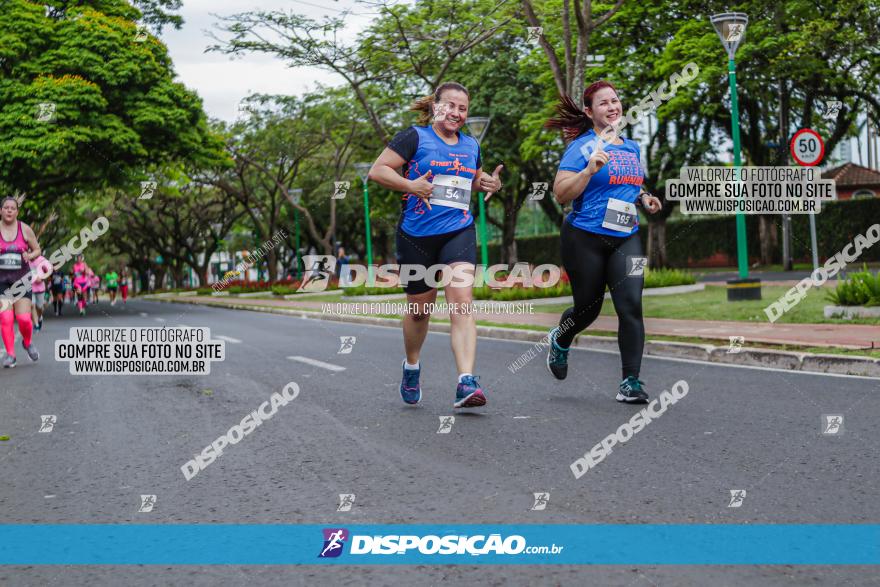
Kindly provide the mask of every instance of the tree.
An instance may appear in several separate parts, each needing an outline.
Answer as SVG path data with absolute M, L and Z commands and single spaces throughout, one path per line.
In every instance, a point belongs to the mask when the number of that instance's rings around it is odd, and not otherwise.
M 209 49 L 230 54 L 263 53 L 278 56 L 294 67 L 316 67 L 339 75 L 352 90 L 377 136 L 386 142 L 393 136 L 388 123 L 400 109 L 402 100 L 417 93 L 429 93 L 442 82 L 456 60 L 493 35 L 512 19 L 509 10 L 502 10 L 506 0 L 436 0 L 411 6 L 382 1 L 375 4 L 378 14 L 374 24 L 358 36 L 354 43 L 344 44 L 345 14 L 318 21 L 293 13 L 257 11 L 242 13 L 221 19 L 220 31 L 231 34 L 229 39 L 215 38 L 218 42 Z
M 130 185 L 134 174 L 148 166 L 184 157 L 205 162 L 217 154 L 219 146 L 211 141 L 199 97 L 174 80 L 174 72 L 164 44 L 149 34 L 140 43 L 136 23 L 142 13 L 123 0 L 104 0 L 93 7 L 77 2 L 51 2 L 48 7 L 20 0 L 7 0 L 0 14 L 0 186 L 29 195 L 47 205 L 75 190 L 85 191 Z M 147 3 L 157 8 L 174 5 L 170 0 L 156 0 Z M 158 24 L 162 17 L 154 12 L 150 18 Z
M 328 254 L 332 254 L 336 223 L 336 200 L 332 199 L 334 181 L 338 181 L 348 166 L 355 148 L 365 138 L 363 125 L 350 116 L 351 106 L 338 92 L 330 92 L 325 95 L 310 95 L 301 99 L 288 97 L 256 96 L 251 100 L 253 106 L 249 119 L 232 126 L 228 143 L 228 150 L 235 163 L 234 169 L 207 173 L 201 180 L 221 189 L 244 207 L 256 239 L 263 242 L 269 240 L 292 216 L 290 206 L 296 207 L 303 216 L 307 236 Z M 271 281 L 277 278 L 277 252 L 272 248 L 266 255 Z M 304 189 L 303 202 L 294 206 L 288 198 L 289 191 L 295 187 Z
M 570 96 L 581 106 L 584 87 L 584 73 L 587 67 L 587 60 L 591 37 L 597 29 L 610 20 L 623 4 L 624 0 L 617 0 L 612 8 L 597 17 L 593 17 L 593 0 L 562 0 L 561 21 L 559 31 L 561 38 L 558 42 L 562 47 L 562 60 L 560 60 L 559 53 L 547 36 L 543 33 L 544 25 L 550 23 L 542 21 L 538 18 L 533 0 L 522 0 L 522 7 L 529 25 L 541 29 L 540 44 L 546 56 L 558 93 Z M 541 3 L 541 7 L 549 10 L 559 2 L 546 1 Z

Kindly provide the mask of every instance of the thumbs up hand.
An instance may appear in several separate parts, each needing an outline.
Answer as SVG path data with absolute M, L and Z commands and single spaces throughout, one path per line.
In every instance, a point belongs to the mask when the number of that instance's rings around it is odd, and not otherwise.
M 481 172 L 479 182 L 479 190 L 487 193 L 483 201 L 487 201 L 496 192 L 500 191 L 503 186 L 500 179 L 500 174 L 504 167 L 504 164 L 499 164 L 491 175 L 491 176 Z
M 431 182 L 432 171 L 430 170 L 422 176 L 414 180 L 410 181 L 410 186 L 409 193 L 414 194 L 422 200 L 429 210 L 432 209 L 429 200 L 433 193 L 433 186 Z

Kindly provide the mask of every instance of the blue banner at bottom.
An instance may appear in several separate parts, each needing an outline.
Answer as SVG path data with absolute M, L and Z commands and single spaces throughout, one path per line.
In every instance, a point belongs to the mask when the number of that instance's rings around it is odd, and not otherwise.
M 101 525 L 0 525 L 0 565 L 185 565 L 428 564 L 727 565 L 880 565 L 880 525 L 334 525 L 227 525 L 223 524 Z

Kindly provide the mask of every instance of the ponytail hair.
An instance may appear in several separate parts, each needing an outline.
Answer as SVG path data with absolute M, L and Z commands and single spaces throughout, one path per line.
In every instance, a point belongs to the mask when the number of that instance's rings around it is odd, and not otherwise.
M 419 113 L 417 124 L 423 126 L 430 124 L 434 117 L 434 105 L 440 102 L 443 92 L 447 90 L 452 90 L 461 91 L 470 98 L 468 90 L 462 85 L 456 82 L 446 82 L 438 86 L 433 94 L 419 98 L 412 103 L 409 110 Z
M 593 128 L 593 122 L 586 114 L 567 94 L 560 95 L 560 102 L 555 106 L 557 115 L 545 121 L 544 128 L 561 129 L 565 140 L 569 141 L 587 132 Z M 604 88 L 610 88 L 617 93 L 616 89 L 611 83 L 604 80 L 599 80 L 588 86 L 583 93 L 583 106 L 592 108 L 592 99 L 596 92 Z

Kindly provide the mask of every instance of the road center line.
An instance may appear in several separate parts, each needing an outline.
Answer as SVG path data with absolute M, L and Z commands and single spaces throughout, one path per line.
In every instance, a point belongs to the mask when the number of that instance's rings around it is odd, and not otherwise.
M 347 368 L 344 367 L 301 356 L 288 356 L 287 359 L 304 363 L 310 365 L 336 372 L 343 371 Z
M 222 335 L 214 335 L 213 338 L 216 339 L 222 340 L 230 343 L 237 344 L 242 343 L 242 341 L 238 339 L 235 338 Z

